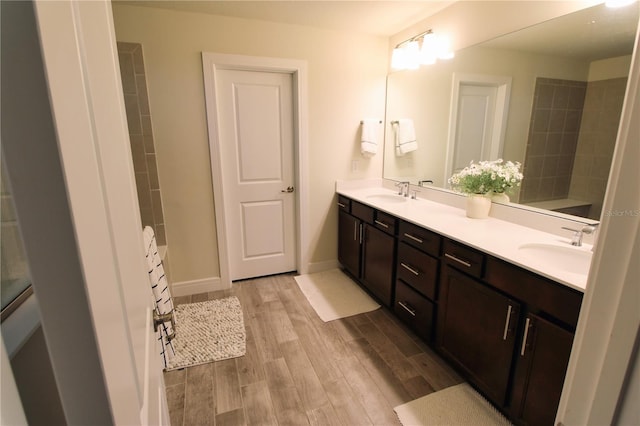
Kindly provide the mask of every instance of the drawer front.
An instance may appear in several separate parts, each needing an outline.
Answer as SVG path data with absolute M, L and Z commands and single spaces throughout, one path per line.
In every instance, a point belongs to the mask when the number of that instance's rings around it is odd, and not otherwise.
M 351 203 L 351 214 L 356 217 L 368 223 L 373 223 L 374 217 L 374 209 L 370 207 L 360 203 L 352 200 Z
M 436 300 L 436 287 L 438 268 L 438 260 L 410 246 L 401 241 L 398 248 L 397 277 L 401 279 L 423 295 L 433 300 Z
M 337 203 L 338 207 L 339 210 L 344 211 L 348 213 L 351 211 L 351 200 L 348 198 L 344 196 L 340 195 L 338 195 L 338 199 Z
M 524 269 L 492 257 L 488 257 L 485 278 L 486 282 L 522 301 L 529 306 L 530 310 L 544 312 L 568 325 L 571 329 L 575 329 L 577 323 L 583 297 L 582 293 L 560 284 L 553 282 Z
M 458 269 L 472 276 L 480 278 L 483 272 L 485 257 L 483 253 L 461 244 L 447 239 L 445 238 L 443 252 L 443 261 L 457 269 Z
M 395 235 L 397 226 L 397 218 L 384 212 L 376 210 L 374 217 L 374 225 L 379 229 L 383 231 L 392 235 Z
M 440 235 L 408 222 L 401 221 L 399 227 L 399 234 L 400 240 L 436 257 L 440 254 L 441 241 L 442 239 Z
M 431 342 L 433 333 L 434 310 L 434 304 L 426 298 L 399 280 L 396 283 L 394 313 L 413 330 L 417 335 L 421 337 L 427 342 Z

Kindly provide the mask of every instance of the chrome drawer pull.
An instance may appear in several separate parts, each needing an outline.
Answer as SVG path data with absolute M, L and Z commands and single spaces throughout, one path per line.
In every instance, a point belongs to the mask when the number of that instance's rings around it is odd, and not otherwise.
M 508 334 L 510 321 L 511 315 L 513 309 L 511 305 L 508 306 L 507 314 L 505 322 L 504 330 L 503 335 L 503 340 L 506 340 Z
M 524 356 L 527 344 L 529 328 L 530 328 L 530 318 L 526 318 L 524 334 L 521 349 L 520 356 Z
M 403 267 L 412 273 L 417 276 L 419 276 L 419 271 L 406 264 L 402 262 L 401 261 L 401 266 Z
M 419 243 L 423 243 L 423 240 L 410 234 L 406 233 L 404 233 L 404 236 Z
M 346 208 L 346 205 L 342 203 L 338 202 L 337 205 L 342 208 Z
M 358 239 L 357 235 L 358 227 L 358 222 L 356 221 L 354 221 L 354 236 L 353 240 L 356 241 Z
M 471 263 L 470 263 L 455 256 L 447 253 L 445 253 L 445 257 L 446 257 L 459 263 L 467 267 L 471 267 L 472 266 Z
M 376 220 L 375 219 L 375 224 L 379 225 L 385 228 L 389 228 L 389 225 L 388 225 L 383 222 Z
M 415 317 L 416 315 L 416 314 L 415 310 L 414 310 L 409 307 L 404 303 L 400 301 L 398 301 L 398 304 L 403 308 L 411 315 Z

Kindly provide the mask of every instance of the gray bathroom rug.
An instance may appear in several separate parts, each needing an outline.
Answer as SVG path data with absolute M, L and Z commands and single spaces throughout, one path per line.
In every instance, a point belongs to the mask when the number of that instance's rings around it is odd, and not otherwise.
M 168 362 L 166 371 L 242 356 L 246 354 L 246 338 L 242 308 L 236 296 L 227 298 L 187 304 L 183 304 L 175 306 L 176 324 L 176 335 L 173 341 L 175 356 Z

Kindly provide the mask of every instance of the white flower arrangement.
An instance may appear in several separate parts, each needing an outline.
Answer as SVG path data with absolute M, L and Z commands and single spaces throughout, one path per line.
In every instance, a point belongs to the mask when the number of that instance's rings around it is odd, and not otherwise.
M 523 176 L 520 170 L 521 165 L 519 162 L 505 161 L 500 159 L 492 161 L 481 161 L 477 163 L 471 162 L 470 165 L 452 176 L 448 181 L 454 190 L 468 194 L 476 194 L 503 193 L 516 186 L 520 186 Z

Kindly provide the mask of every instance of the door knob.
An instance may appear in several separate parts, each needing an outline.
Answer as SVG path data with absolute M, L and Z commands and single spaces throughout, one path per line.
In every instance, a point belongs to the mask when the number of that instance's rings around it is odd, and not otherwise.
M 285 189 L 287 190 L 281 190 L 282 193 L 290 193 L 294 192 L 294 187 L 292 186 L 290 186 Z

